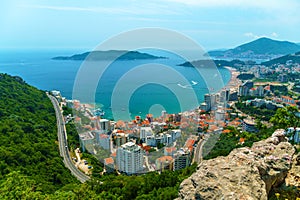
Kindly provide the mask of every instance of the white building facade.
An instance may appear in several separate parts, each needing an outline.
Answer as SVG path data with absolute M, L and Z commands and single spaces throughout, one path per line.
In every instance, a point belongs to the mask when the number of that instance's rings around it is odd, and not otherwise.
M 144 155 L 144 153 L 140 146 L 139 146 L 132 142 L 129 142 L 122 145 L 122 146 L 117 149 L 117 154 L 116 159 L 117 169 L 122 172 L 124 172 L 127 174 L 135 174 L 143 171 Z

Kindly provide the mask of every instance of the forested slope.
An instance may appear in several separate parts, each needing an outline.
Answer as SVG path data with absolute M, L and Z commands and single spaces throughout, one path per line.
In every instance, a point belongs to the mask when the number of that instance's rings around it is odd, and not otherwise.
M 34 190 L 46 193 L 52 193 L 67 184 L 76 181 L 65 167 L 58 152 L 56 119 L 53 107 L 45 92 L 28 85 L 19 77 L 14 77 L 4 74 L 0 74 L 0 181 L 4 181 L 11 176 L 25 176 L 35 181 Z M 1 191 L 5 188 L 0 188 Z

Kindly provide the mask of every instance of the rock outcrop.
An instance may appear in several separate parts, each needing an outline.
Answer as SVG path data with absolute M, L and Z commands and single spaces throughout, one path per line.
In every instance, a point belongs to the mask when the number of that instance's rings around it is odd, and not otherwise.
M 179 193 L 179 199 L 207 199 L 211 200 L 213 199 L 250 200 L 259 199 L 263 200 L 268 198 L 268 194 L 273 186 L 274 188 L 283 182 L 292 164 L 292 159 L 296 149 L 288 142 L 284 134 L 283 130 L 277 130 L 271 137 L 265 140 L 254 143 L 251 148 L 240 148 L 233 150 L 227 157 L 218 157 L 214 159 L 204 161 L 200 163 L 195 173 L 190 177 L 181 183 Z
M 300 189 L 300 153 L 298 153 L 298 154 L 294 156 L 291 169 L 289 171 L 285 180 L 285 184 L 288 186 L 294 186 Z

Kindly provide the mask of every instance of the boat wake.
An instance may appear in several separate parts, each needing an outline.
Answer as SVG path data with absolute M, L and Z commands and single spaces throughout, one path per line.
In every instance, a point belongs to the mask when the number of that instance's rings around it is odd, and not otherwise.
M 184 85 L 183 85 L 179 83 L 177 85 L 182 88 L 187 89 L 193 89 L 192 86 L 194 86 L 198 84 L 198 82 L 192 80 L 191 83 L 192 84 Z

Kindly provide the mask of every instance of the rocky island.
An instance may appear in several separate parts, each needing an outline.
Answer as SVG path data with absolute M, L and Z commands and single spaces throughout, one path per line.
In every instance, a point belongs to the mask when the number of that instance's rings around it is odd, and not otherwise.
M 166 57 L 156 56 L 146 53 L 142 53 L 138 51 L 117 50 L 116 50 L 110 50 L 106 51 L 96 51 L 86 52 L 81 54 L 77 54 L 70 56 L 60 56 L 52 58 L 54 60 L 80 60 L 78 61 L 87 60 L 91 61 L 110 60 L 116 60 L 114 59 L 121 60 L 136 60 L 155 59 L 166 59 Z

